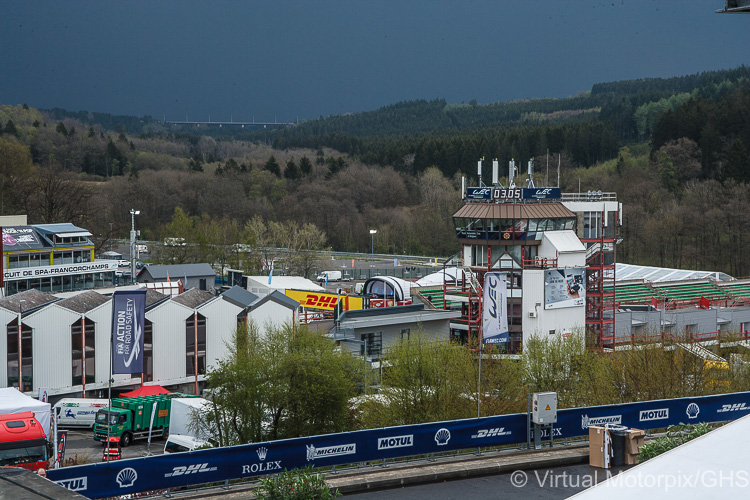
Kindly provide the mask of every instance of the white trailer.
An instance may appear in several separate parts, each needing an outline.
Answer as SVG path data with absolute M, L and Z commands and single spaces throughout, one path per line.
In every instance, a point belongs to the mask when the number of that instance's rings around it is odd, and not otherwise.
M 101 399 L 65 398 L 60 400 L 54 405 L 53 410 L 56 416 L 59 427 L 74 427 L 93 428 L 97 413 L 100 409 L 108 407 L 108 399 Z

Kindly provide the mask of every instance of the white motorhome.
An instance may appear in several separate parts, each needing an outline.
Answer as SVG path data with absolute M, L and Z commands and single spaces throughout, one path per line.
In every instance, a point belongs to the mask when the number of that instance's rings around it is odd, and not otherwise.
M 99 409 L 104 408 L 108 406 L 108 399 L 102 399 L 64 398 L 57 402 L 53 408 L 57 421 L 59 427 L 77 427 L 92 428 L 95 422 L 96 415 Z

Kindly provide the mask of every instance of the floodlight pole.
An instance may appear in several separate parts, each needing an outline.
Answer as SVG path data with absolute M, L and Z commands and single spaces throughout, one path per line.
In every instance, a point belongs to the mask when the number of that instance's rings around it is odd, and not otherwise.
M 376 234 L 378 230 L 370 229 L 369 231 L 371 235 L 371 262 L 370 277 L 372 277 L 372 274 L 374 266 L 374 234 Z
M 18 341 L 17 345 L 18 351 L 18 371 L 19 391 L 23 393 L 22 359 L 22 317 L 23 303 L 26 301 L 20 298 L 19 303 L 18 326 Z
M 140 215 L 140 210 L 130 209 L 131 219 L 130 246 L 131 272 L 131 284 L 135 284 L 136 257 L 135 259 L 136 242 L 136 238 L 137 234 L 135 229 L 134 220 L 135 215 Z

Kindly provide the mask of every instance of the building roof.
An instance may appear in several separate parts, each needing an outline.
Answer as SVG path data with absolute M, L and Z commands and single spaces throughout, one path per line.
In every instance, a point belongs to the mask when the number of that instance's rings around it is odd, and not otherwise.
M 726 273 L 711 271 L 704 271 L 686 270 L 635 265 L 620 263 L 616 263 L 615 272 L 615 277 L 616 281 L 645 280 L 653 282 L 677 281 L 709 278 L 720 281 L 730 281 L 734 279 Z
M 89 290 L 80 293 L 77 295 L 62 300 L 58 302 L 60 306 L 75 312 L 83 314 L 96 308 L 109 301 L 111 299 L 93 291 Z
M 35 289 L 29 290 L 0 299 L 0 307 L 16 313 L 22 310 L 25 313 L 45 305 L 58 301 L 58 298 L 50 294 L 39 291 Z
M 165 279 L 169 278 L 176 281 L 185 277 L 197 277 L 214 276 L 215 272 L 211 266 L 207 263 L 199 263 L 195 264 L 159 265 L 151 265 L 143 267 L 139 273 L 139 278 L 142 274 L 146 273 L 154 279 Z
M 306 291 L 324 291 L 327 290 L 308 279 L 297 276 L 272 276 L 271 284 L 268 284 L 268 276 L 247 276 L 247 279 L 255 282 L 264 287 L 276 290 L 283 290 L 290 289 Z
M 80 228 L 70 223 L 59 223 L 55 224 L 49 224 L 33 225 L 32 227 L 42 234 L 46 235 L 50 234 L 68 236 L 91 236 L 92 234 L 88 231 L 86 229 Z
M 506 203 L 501 204 L 493 203 L 467 203 L 452 216 L 454 217 L 484 219 L 533 219 L 556 218 L 572 218 L 576 215 L 561 203 L 526 203 L 522 204 Z
M 240 307 L 248 307 L 258 300 L 258 296 L 236 285 L 222 293 L 222 297 L 223 297 L 230 302 Z
M 168 295 L 161 293 L 153 289 L 146 288 L 146 297 L 145 306 L 146 310 L 147 310 L 169 299 Z
M 461 311 L 455 310 L 437 310 L 425 309 L 424 304 L 414 304 L 403 306 L 344 311 L 339 317 L 340 328 L 347 330 L 377 326 L 395 325 L 407 323 L 424 323 L 430 321 L 451 319 L 461 317 Z
M 585 252 L 586 249 L 573 230 L 558 230 L 556 231 L 545 231 L 543 234 L 543 238 L 549 241 L 559 253 L 570 253 Z
M 296 309 L 300 303 L 293 299 L 287 296 L 283 293 L 275 289 L 272 293 L 258 300 L 252 304 L 251 309 L 255 309 L 259 307 L 263 304 L 269 301 L 272 301 L 286 307 L 290 309 Z
M 196 288 L 193 288 L 172 299 L 172 301 L 190 308 L 193 309 L 199 307 L 214 298 L 214 295 L 208 292 L 200 290 Z

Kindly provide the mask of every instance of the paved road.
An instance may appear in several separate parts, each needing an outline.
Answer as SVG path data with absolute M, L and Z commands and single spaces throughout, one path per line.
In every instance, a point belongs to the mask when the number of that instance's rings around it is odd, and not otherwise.
M 65 455 L 66 459 L 79 455 L 79 464 L 82 458 L 85 463 L 91 463 L 102 462 L 103 445 L 99 442 L 93 439 L 93 431 L 75 430 L 68 430 Z M 140 458 L 146 455 L 147 451 L 147 443 L 144 439 L 143 441 L 138 441 L 123 449 L 122 454 L 122 459 L 131 458 Z M 151 444 L 151 453 L 155 455 L 163 453 L 164 441 L 162 438 L 154 438 Z
M 418 485 L 401 488 L 345 495 L 346 498 L 361 500 L 387 499 L 432 500 L 447 500 L 496 499 L 511 500 L 540 499 L 549 500 L 564 499 L 593 485 L 607 478 L 608 471 L 586 465 L 572 465 L 524 471 L 465 479 Z M 608 473 L 614 474 L 626 468 L 617 468 Z

